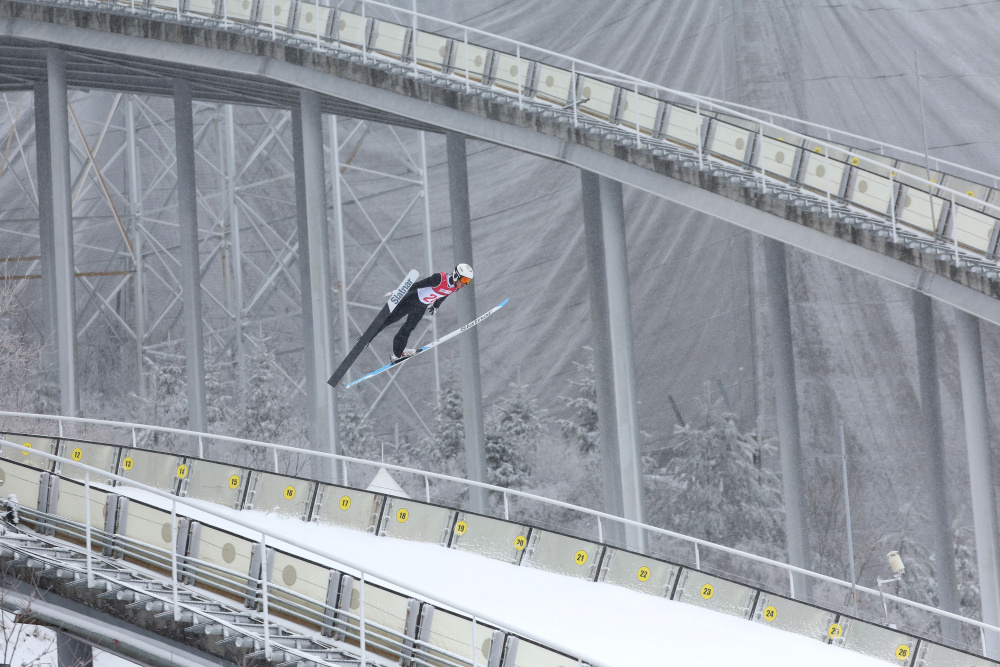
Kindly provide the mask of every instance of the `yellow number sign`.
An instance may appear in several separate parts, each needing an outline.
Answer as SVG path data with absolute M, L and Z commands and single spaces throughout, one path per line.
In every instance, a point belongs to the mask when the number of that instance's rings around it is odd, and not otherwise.
M 351 500 L 350 496 L 345 495 L 340 499 L 339 503 L 339 507 L 343 512 L 349 509 L 351 505 Z
M 134 463 L 132 457 L 125 457 L 122 461 L 122 466 L 123 470 L 128 471 L 132 469 Z
M 897 647 L 895 654 L 898 660 L 905 661 L 910 655 L 910 647 L 904 644 Z
M 284 490 L 283 495 L 286 500 L 292 500 L 295 496 L 295 488 L 292 486 L 287 486 Z
M 762 616 L 765 621 L 770 622 L 774 621 L 776 619 L 777 611 L 774 606 L 768 606 L 763 610 L 763 614 Z
M 708 600 L 712 598 L 714 594 L 714 586 L 710 584 L 704 584 L 700 590 L 700 594 L 703 599 Z
M 828 637 L 832 639 L 837 639 L 842 635 L 843 631 L 842 627 L 839 624 L 835 623 L 829 626 L 828 631 Z
M 517 536 L 514 541 L 514 546 L 517 551 L 520 551 L 524 549 L 526 545 L 526 538 L 523 536 Z
M 188 472 L 188 467 L 184 464 L 178 465 L 176 476 L 177 474 L 178 479 L 183 479 L 187 476 Z
M 83 453 L 81 448 L 76 448 L 72 451 L 71 456 L 72 460 L 79 462 L 82 458 Z
M 237 489 L 240 485 L 241 480 L 239 476 L 233 473 L 228 480 L 228 484 L 229 488 L 233 489 Z
M 28 449 L 31 449 L 32 447 L 31 443 L 27 442 L 23 442 L 23 446 Z M 22 452 L 23 455 L 25 456 L 29 455 L 27 451 Z
M 458 521 L 455 526 L 455 533 L 461 536 L 465 534 L 468 528 L 466 521 Z
M 651 575 L 651 572 L 649 568 L 643 565 L 637 572 L 637 578 L 640 582 L 644 582 L 648 581 Z
M 579 550 L 574 557 L 574 562 L 578 565 L 583 565 L 587 562 L 588 556 L 587 552 L 584 550 Z
M 402 508 L 397 511 L 396 516 L 396 521 L 402 524 L 406 522 L 408 518 L 408 511 L 406 508 Z

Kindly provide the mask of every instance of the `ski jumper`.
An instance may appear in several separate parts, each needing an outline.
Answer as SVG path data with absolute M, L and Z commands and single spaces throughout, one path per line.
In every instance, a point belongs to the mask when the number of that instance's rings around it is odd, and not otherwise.
M 409 337 L 430 306 L 436 313 L 441 304 L 449 295 L 457 291 L 458 287 L 452 280 L 448 273 L 440 272 L 420 280 L 413 284 L 388 317 L 379 330 L 380 332 L 390 325 L 396 323 L 405 316 L 406 321 L 394 337 L 392 350 L 395 357 L 401 357 Z

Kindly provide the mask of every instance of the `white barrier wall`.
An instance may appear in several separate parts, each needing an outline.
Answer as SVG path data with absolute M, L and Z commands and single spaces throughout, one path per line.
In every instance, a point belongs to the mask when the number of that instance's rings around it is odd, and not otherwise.
M 683 567 L 673 599 L 686 603 L 743 618 L 749 618 L 753 607 L 756 591 L 752 588 L 692 569 Z
M 474 553 L 494 559 L 519 565 L 530 534 L 530 527 L 467 512 L 458 512 L 452 534 L 450 548 Z

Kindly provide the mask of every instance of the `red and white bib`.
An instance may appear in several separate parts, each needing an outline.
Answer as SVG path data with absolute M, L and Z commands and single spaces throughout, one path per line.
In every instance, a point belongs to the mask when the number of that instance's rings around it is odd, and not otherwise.
M 440 281 L 438 285 L 433 287 L 426 287 L 418 288 L 417 293 L 419 300 L 423 303 L 430 304 L 455 292 L 459 287 L 450 283 L 446 273 L 440 272 Z

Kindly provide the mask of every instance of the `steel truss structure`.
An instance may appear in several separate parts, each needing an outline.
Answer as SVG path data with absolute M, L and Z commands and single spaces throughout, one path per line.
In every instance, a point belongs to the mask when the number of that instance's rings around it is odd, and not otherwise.
M 169 97 L 71 90 L 69 97 L 70 134 L 76 282 L 79 287 L 76 309 L 82 373 L 94 374 L 92 386 L 101 386 L 97 376 L 108 372 L 111 359 L 128 373 L 137 396 L 148 397 L 164 368 L 184 361 L 183 295 L 173 109 Z M 273 370 L 294 395 L 305 397 L 301 329 L 302 314 L 290 110 L 197 102 L 193 106 L 202 323 L 207 365 L 230 374 L 238 398 L 246 394 L 248 358 L 266 348 L 274 353 Z M 410 128 L 395 127 L 366 119 L 327 115 L 323 141 L 332 263 L 336 273 L 331 300 L 338 355 L 367 327 L 383 291 L 411 268 L 431 271 L 435 268 L 429 203 L 428 143 L 441 139 Z M 0 215 L 0 252 L 4 280 L 42 279 L 33 91 L 2 94 L 2 111 L 9 126 L 0 163 L 0 188 L 6 203 Z M 401 391 L 393 373 L 361 392 L 363 413 L 370 416 L 388 395 L 406 407 L 398 417 L 418 433 L 431 433 L 424 409 Z M 54 316 L 35 306 L 23 312 L 38 338 L 51 342 Z M 42 281 L 33 280 L 27 303 L 48 304 Z M 389 351 L 372 348 L 366 360 L 384 364 Z M 423 342 L 436 334 L 436 323 L 417 334 Z M 440 373 L 435 350 L 433 369 L 436 387 L 440 389 Z

